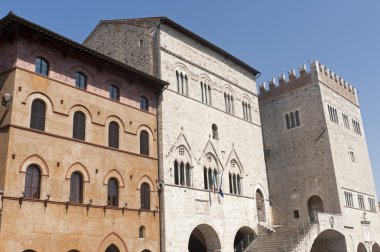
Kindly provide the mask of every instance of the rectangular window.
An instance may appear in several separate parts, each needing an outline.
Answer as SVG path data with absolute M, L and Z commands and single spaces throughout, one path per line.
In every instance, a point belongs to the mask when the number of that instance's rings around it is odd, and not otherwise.
M 294 219 L 299 219 L 300 217 L 299 212 L 300 211 L 297 210 L 293 211 L 294 217 Z
M 345 195 L 346 206 L 350 207 L 354 207 L 353 196 L 354 195 L 350 192 L 345 191 L 344 193 Z
M 337 124 L 339 124 L 339 120 L 337 110 L 336 108 L 330 105 L 328 105 L 327 104 L 329 113 L 330 121 L 331 121 Z
M 343 113 L 342 112 L 343 123 L 344 121 L 344 126 L 348 129 L 350 129 L 349 120 L 347 115 Z
M 355 163 L 356 161 L 354 152 L 351 150 L 349 150 L 349 156 L 352 163 Z
M 287 129 L 295 128 L 296 127 L 300 126 L 300 114 L 298 110 L 295 110 L 297 111 L 291 112 L 285 115 L 285 120 Z
M 357 120 L 353 119 L 352 118 L 352 123 L 354 132 L 359 135 L 361 135 L 361 131 L 360 124 Z
M 359 194 L 358 193 L 358 198 L 359 206 L 361 209 L 365 209 L 364 199 L 363 195 Z

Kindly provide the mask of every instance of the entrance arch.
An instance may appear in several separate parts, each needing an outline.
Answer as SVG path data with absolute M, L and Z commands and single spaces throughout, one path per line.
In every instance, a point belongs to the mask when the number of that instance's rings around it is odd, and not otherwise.
M 308 201 L 308 206 L 310 222 L 312 223 L 317 221 L 318 219 L 318 212 L 324 212 L 324 209 L 322 200 L 319 196 L 313 195 Z
M 346 242 L 345 239 L 344 235 L 337 231 L 335 230 L 329 229 L 320 233 L 314 241 L 311 249 L 310 252 L 327 252 L 325 251 L 334 252 L 347 252 Z
M 120 251 L 116 245 L 112 244 L 110 246 L 109 245 L 105 251 L 106 252 L 120 252 Z
M 250 228 L 245 226 L 245 227 L 240 228 L 237 232 L 235 236 L 234 243 L 234 251 L 237 252 L 243 252 L 245 248 L 247 248 L 249 244 L 253 241 L 256 235 L 255 236 L 254 230 L 253 230 Z
M 372 247 L 372 252 L 380 252 L 380 247 L 378 243 L 374 243 Z
M 255 197 L 256 195 L 256 203 L 257 211 L 258 221 L 260 222 L 264 222 L 266 221 L 265 210 L 265 204 L 263 194 L 259 189 L 256 192 Z
M 114 232 L 113 232 L 109 234 L 101 241 L 101 242 L 97 250 L 97 252 L 128 252 L 128 250 L 126 244 L 120 235 Z
M 366 246 L 362 243 L 359 243 L 358 245 L 357 252 L 367 252 Z
M 194 228 L 190 236 L 188 246 L 188 251 L 191 252 L 220 252 L 221 250 L 221 246 L 219 238 L 217 234 L 214 229 L 210 226 L 206 224 L 202 224 Z

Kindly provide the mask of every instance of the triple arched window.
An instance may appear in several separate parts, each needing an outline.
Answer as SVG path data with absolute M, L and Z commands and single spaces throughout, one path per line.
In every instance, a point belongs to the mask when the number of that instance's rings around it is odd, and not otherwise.
M 227 113 L 234 115 L 235 111 L 234 113 L 234 98 L 231 94 L 227 93 L 224 93 L 225 105 L 225 109 Z
M 179 162 L 176 159 L 174 162 L 174 181 L 176 185 L 189 186 L 191 186 L 190 169 L 191 168 L 189 163 Z
M 217 169 L 215 169 L 204 167 L 204 188 L 207 190 L 212 190 L 217 191 L 219 186 L 218 175 Z
M 119 148 L 119 126 L 117 122 L 113 121 L 109 124 L 109 129 L 108 133 L 109 137 L 108 146 L 114 148 Z
M 26 172 L 25 182 L 24 193 L 24 197 L 26 198 L 39 199 L 40 197 L 40 192 L 41 176 L 41 172 L 40 168 L 36 165 L 32 164 L 27 167 Z
M 70 202 L 77 203 L 83 203 L 83 177 L 81 173 L 79 172 L 73 172 L 70 179 Z
M 287 128 L 288 129 L 294 128 L 300 126 L 300 117 L 299 112 L 297 109 L 295 112 L 291 112 L 285 115 L 285 119 Z
M 42 100 L 38 99 L 34 99 L 32 103 L 31 112 L 30 124 L 30 128 L 43 131 L 45 130 L 45 126 L 46 108 L 45 104 Z
M 241 176 L 238 174 L 233 173 L 229 173 L 229 185 L 230 193 L 232 194 L 236 194 L 241 195 Z
M 81 72 L 76 72 L 75 75 L 75 86 L 82 89 L 86 89 L 87 83 L 87 79 L 86 75 Z
M 150 208 L 150 188 L 148 183 L 145 182 L 141 184 L 140 189 L 140 199 L 141 209 L 144 209 L 149 210 Z
M 242 102 L 243 114 L 243 118 L 246 120 L 251 122 L 252 121 L 251 108 L 250 104 L 244 101 Z
M 149 134 L 146 130 L 142 130 L 140 133 L 140 154 L 149 156 Z
M 108 180 L 108 189 L 107 200 L 108 206 L 112 206 L 117 207 L 118 205 L 119 184 L 117 179 L 113 177 Z
M 84 113 L 80 111 L 76 111 L 74 114 L 73 121 L 73 138 L 81 140 L 85 140 L 86 117 Z
M 184 95 L 187 95 L 188 85 L 188 78 L 186 74 L 178 71 L 176 71 L 177 85 L 177 92 Z
M 201 95 L 203 104 L 204 103 L 211 105 L 211 89 L 210 85 L 209 85 L 206 83 L 201 81 L 200 85 L 201 89 Z
M 35 67 L 35 72 L 39 74 L 44 76 L 48 76 L 49 69 L 49 65 L 47 61 L 44 59 L 40 57 L 38 57 L 36 58 Z

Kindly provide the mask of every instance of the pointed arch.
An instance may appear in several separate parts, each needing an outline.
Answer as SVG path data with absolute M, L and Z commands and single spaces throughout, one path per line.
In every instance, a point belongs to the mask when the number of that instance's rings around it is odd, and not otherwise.
M 90 175 L 88 169 L 81 163 L 79 162 L 77 162 L 73 164 L 67 169 L 65 177 L 66 180 L 70 180 L 72 173 L 73 173 L 77 171 L 81 173 L 83 177 L 83 182 L 90 182 Z
M 107 185 L 110 178 L 114 177 L 117 178 L 119 183 L 119 187 L 123 187 L 124 189 L 125 184 L 124 180 L 121 174 L 118 170 L 114 169 L 110 170 L 105 176 L 103 182 L 104 185 Z
M 151 178 L 147 175 L 144 175 L 140 177 L 137 184 L 137 190 L 140 190 L 141 189 L 141 185 L 144 183 L 148 183 L 150 187 L 150 191 L 153 192 L 155 192 L 155 187 L 153 182 Z
M 207 158 L 208 155 L 212 157 L 215 161 L 217 166 L 217 169 L 220 171 L 224 170 L 224 166 L 221 162 L 216 150 L 210 139 L 209 139 L 204 149 L 198 162 L 203 167 L 204 162 Z
M 42 176 L 49 176 L 49 169 L 47 163 L 42 157 L 37 154 L 33 154 L 24 159 L 24 160 L 21 164 L 19 169 L 20 173 L 26 173 L 26 170 L 29 165 L 34 164 L 38 165 L 40 167 Z
M 98 247 L 97 252 L 104 252 L 110 245 L 114 244 L 120 251 L 121 252 L 128 252 L 128 250 L 127 246 L 125 242 L 120 235 L 115 232 L 112 232 L 103 238 Z

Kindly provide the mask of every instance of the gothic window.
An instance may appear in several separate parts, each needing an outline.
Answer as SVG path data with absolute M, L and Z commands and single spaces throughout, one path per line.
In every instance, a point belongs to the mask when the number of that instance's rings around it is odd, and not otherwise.
M 70 201 L 74 203 L 82 203 L 83 201 L 83 176 L 78 172 L 73 172 L 70 179 Z
M 187 95 L 188 82 L 188 78 L 186 74 L 178 71 L 176 71 L 177 83 L 177 92 L 183 95 Z
M 230 193 L 232 194 L 233 193 L 232 180 L 232 175 L 233 174 L 229 173 L 229 185 Z
M 181 185 L 185 185 L 185 177 L 184 179 L 185 173 L 185 166 L 183 162 L 181 162 L 180 165 L 180 183 Z
M 148 184 L 146 183 L 142 183 L 140 189 L 140 199 L 141 209 L 145 209 L 149 210 L 150 208 L 150 188 Z
M 204 187 L 206 190 L 209 189 L 208 186 L 208 174 L 207 169 L 208 168 L 204 167 Z
M 285 115 L 286 126 L 288 130 L 289 129 L 294 128 L 300 126 L 300 118 L 299 111 L 297 110 L 293 112 L 291 112 Z
M 212 124 L 212 138 L 217 140 L 219 139 L 218 134 L 218 128 L 216 124 L 214 124 L 216 123 Z
M 179 165 L 177 160 L 175 160 L 174 163 L 174 181 L 177 186 L 179 183 Z
M 139 231 L 139 238 L 142 239 L 146 237 L 146 233 L 145 235 L 146 230 L 144 226 L 140 226 Z
M 140 154 L 149 156 L 149 134 L 146 130 L 142 130 L 140 133 Z
M 329 116 L 331 121 L 337 124 L 339 124 L 339 122 L 337 110 L 336 108 L 330 105 L 327 105 L 328 107 Z
M 374 199 L 372 198 L 368 198 L 369 205 L 370 209 L 370 211 L 375 212 L 376 212 L 376 204 Z
M 35 67 L 35 72 L 44 76 L 48 76 L 49 69 L 49 65 L 45 59 L 38 57 L 36 58 Z
M 344 193 L 345 197 L 346 206 L 350 207 L 354 207 L 353 194 L 350 192 L 345 191 Z
M 113 100 L 119 100 L 120 98 L 120 93 L 119 88 L 115 85 L 111 84 L 110 86 L 109 84 L 109 98 Z
M 236 175 L 234 173 L 232 177 L 233 177 L 233 193 L 236 194 L 237 194 L 237 185 L 236 181 L 237 183 L 236 179 Z
M 290 119 L 288 114 L 285 115 L 286 121 L 287 129 L 290 129 L 291 128 Z
M 352 119 L 353 128 L 355 133 L 359 135 L 361 135 L 361 132 L 360 123 L 354 119 Z
M 211 105 L 211 89 L 210 85 L 206 84 L 208 83 L 202 82 L 200 84 L 201 88 L 201 92 L 202 102 L 207 104 Z
M 349 151 L 349 157 L 352 163 L 355 163 L 356 159 L 355 161 L 355 155 L 354 151 L 350 150 Z
M 149 101 L 146 97 L 142 96 L 140 98 L 140 109 L 147 111 L 149 111 Z
M 237 175 L 237 194 L 240 195 L 241 195 L 241 184 L 240 181 L 241 183 L 240 176 L 240 175 Z
M 359 208 L 364 209 L 365 209 L 364 196 L 360 194 L 358 194 L 358 196 Z
M 260 222 L 264 222 L 266 221 L 265 208 L 265 204 L 263 195 L 261 191 L 259 190 L 257 190 L 256 193 L 256 203 L 257 211 L 258 221 Z
M 107 197 L 108 205 L 111 206 L 117 207 L 118 205 L 118 197 L 119 189 L 118 191 L 119 184 L 117 179 L 113 177 L 108 180 L 108 195 Z
M 87 77 L 81 72 L 76 72 L 75 75 L 75 86 L 81 89 L 86 89 L 87 83 Z
M 227 113 L 234 115 L 234 99 L 232 95 L 228 93 L 224 93 L 225 103 L 225 109 Z
M 299 113 L 297 109 L 295 112 L 295 126 L 300 126 L 300 122 Z
M 186 174 L 186 186 L 190 186 L 189 187 L 191 186 L 190 181 L 190 165 L 191 164 L 187 163 L 185 168 Z
M 119 126 L 117 122 L 113 121 L 109 124 L 108 141 L 108 146 L 114 148 L 119 148 Z
M 45 130 L 45 124 L 46 108 L 45 104 L 42 100 L 38 99 L 34 99 L 32 103 L 31 112 L 30 124 L 30 128 L 43 131 Z
M 86 118 L 83 112 L 78 111 L 74 113 L 73 124 L 73 138 L 81 140 L 85 140 L 85 130 Z
M 243 118 L 248 121 L 252 121 L 251 112 L 251 108 L 250 104 L 244 101 L 242 102 L 243 114 Z
M 24 192 L 25 198 L 29 198 L 38 199 L 40 198 L 40 190 L 41 176 L 41 172 L 38 166 L 33 164 L 28 166 L 26 170 L 25 185 Z
M 208 170 L 208 179 L 209 189 L 211 190 L 213 187 L 213 183 L 212 179 L 213 173 L 210 167 Z
M 348 116 L 344 113 L 342 111 L 342 116 L 344 124 L 344 126 L 348 129 L 350 129 L 349 121 Z

